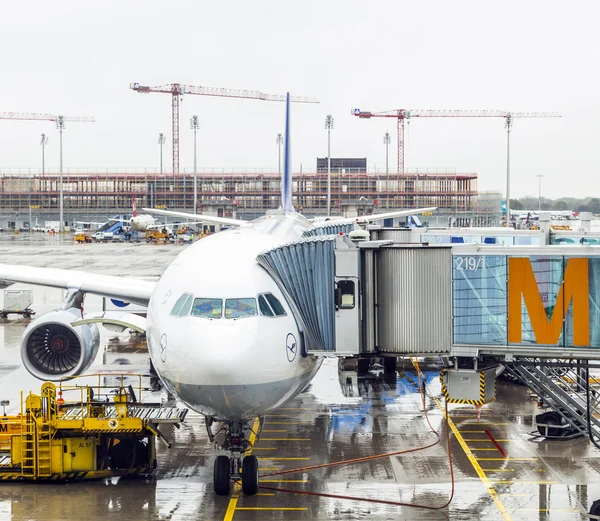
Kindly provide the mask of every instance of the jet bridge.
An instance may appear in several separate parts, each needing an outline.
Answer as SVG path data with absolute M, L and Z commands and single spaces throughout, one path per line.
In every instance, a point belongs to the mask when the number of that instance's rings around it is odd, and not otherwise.
M 540 433 L 550 437 L 558 432 L 586 434 L 600 446 L 600 424 L 597 419 L 599 385 L 588 372 L 600 358 L 600 246 L 561 246 L 434 245 L 398 243 L 391 239 L 352 241 L 350 235 L 317 235 L 264 252 L 256 259 L 274 278 L 291 306 L 303 336 L 302 349 L 304 356 L 336 356 L 343 360 L 365 361 L 372 357 L 418 356 L 443 357 L 448 365 L 441 378 L 446 397 L 454 402 L 482 404 L 493 399 L 493 368 L 501 365 L 536 392 L 544 403 L 552 408 L 551 414 L 540 419 Z M 574 383 L 566 390 L 564 375 L 573 371 L 578 368 L 569 378 Z

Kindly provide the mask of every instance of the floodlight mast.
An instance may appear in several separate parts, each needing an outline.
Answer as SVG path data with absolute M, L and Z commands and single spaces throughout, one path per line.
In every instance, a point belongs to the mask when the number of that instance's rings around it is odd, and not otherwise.
M 331 115 L 327 115 L 325 121 L 325 128 L 328 134 L 328 142 L 327 165 L 327 217 L 331 216 L 331 170 L 330 137 L 331 131 L 334 127 L 334 119 Z
M 27 113 L 5 112 L 0 112 L 0 119 L 23 120 L 37 120 L 54 121 L 59 131 L 60 150 L 59 154 L 60 158 L 59 179 L 59 220 L 60 218 L 59 232 L 64 231 L 63 212 L 63 166 L 62 143 L 62 132 L 64 128 L 64 122 L 95 122 L 94 117 L 71 117 L 59 115 L 58 116 L 46 113 Z M 42 155 L 45 144 L 44 140 L 45 136 L 42 133 Z M 44 164 L 41 171 L 44 172 Z

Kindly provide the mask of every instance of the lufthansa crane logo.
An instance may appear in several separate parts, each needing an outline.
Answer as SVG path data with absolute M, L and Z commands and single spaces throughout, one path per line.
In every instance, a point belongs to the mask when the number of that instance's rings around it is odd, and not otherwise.
M 295 359 L 297 352 L 297 344 L 295 336 L 291 333 L 288 333 L 286 340 L 286 351 L 287 357 L 289 362 L 291 362 Z
M 163 334 L 160 339 L 159 347 L 160 351 L 160 357 L 163 363 L 164 362 L 166 361 L 167 337 L 166 334 Z

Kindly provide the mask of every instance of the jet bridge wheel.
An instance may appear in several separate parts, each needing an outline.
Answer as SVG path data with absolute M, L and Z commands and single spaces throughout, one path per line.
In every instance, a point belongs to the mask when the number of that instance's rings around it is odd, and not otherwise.
M 551 411 L 537 415 L 535 422 L 549 425 L 548 428 L 538 425 L 538 431 L 542 436 L 553 437 L 561 437 L 568 434 L 567 429 L 561 428 L 562 422 L 562 417 L 557 412 Z
M 218 455 L 214 464 L 214 490 L 217 495 L 224 496 L 229 495 L 231 486 L 231 472 L 230 459 L 224 455 Z
M 600 500 L 597 500 L 593 502 L 589 512 L 590 515 L 599 516 L 600 516 Z
M 250 455 L 245 457 L 244 457 L 242 465 L 242 490 L 245 495 L 255 495 L 258 491 L 259 487 L 258 478 L 258 460 L 256 456 Z

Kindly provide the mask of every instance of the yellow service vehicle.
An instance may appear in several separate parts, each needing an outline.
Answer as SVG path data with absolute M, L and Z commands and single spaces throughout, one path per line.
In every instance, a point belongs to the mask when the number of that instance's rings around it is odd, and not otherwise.
M 155 242 L 164 241 L 165 243 L 169 241 L 172 237 L 165 228 L 161 230 L 153 230 L 147 231 L 145 236 L 148 243 Z
M 69 378 L 69 385 L 46 382 L 42 386 L 40 395 L 31 393 L 23 400 L 22 392 L 20 414 L 0 416 L 0 481 L 24 481 L 96 479 L 114 476 L 149 474 L 156 468 L 156 453 L 155 440 L 157 436 L 170 447 L 170 443 L 164 439 L 158 428 L 161 423 L 180 424 L 184 419 L 188 410 L 137 401 L 142 392 L 140 374 L 137 394 L 132 385 L 124 385 L 130 375 L 117 377 L 118 387 L 101 384 L 115 379 L 115 375 L 93 375 L 98 377 L 98 385 L 77 385 Z M 65 400 L 70 395 L 74 395 L 75 399 Z
M 76 234 L 74 238 L 76 243 L 89 243 L 93 242 L 93 239 L 91 235 L 87 233 L 83 232 L 80 232 Z

